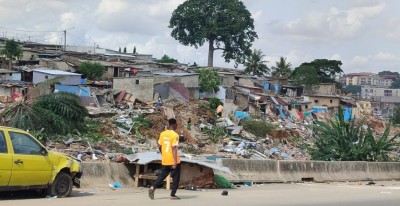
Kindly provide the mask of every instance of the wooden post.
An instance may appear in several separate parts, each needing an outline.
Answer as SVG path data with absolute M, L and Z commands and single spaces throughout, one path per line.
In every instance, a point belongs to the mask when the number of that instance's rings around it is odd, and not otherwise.
M 134 180 L 135 180 L 134 183 L 134 187 L 138 188 L 139 184 L 139 176 L 140 166 L 139 164 L 135 164 L 136 170 L 134 177 L 135 177 Z
M 144 165 L 144 173 L 146 173 L 148 169 L 148 164 Z M 147 187 L 147 179 L 143 179 L 143 183 L 144 187 Z

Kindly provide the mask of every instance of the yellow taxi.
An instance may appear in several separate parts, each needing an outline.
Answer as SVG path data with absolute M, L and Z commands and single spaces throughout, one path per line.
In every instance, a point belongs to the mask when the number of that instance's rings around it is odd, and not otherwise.
M 66 155 L 48 150 L 35 138 L 29 133 L 19 129 L 0 126 L 0 191 L 4 191 L 27 190 L 34 189 L 39 191 L 43 194 L 60 197 L 66 197 L 71 195 L 73 186 L 80 187 L 80 178 L 82 174 L 81 168 L 79 162 L 72 158 Z

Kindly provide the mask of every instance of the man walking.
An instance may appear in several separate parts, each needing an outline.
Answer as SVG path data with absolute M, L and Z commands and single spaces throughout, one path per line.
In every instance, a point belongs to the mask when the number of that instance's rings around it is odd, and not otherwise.
M 170 196 L 171 199 L 176 200 L 181 199 L 175 195 L 179 186 L 180 176 L 180 159 L 178 155 L 178 151 L 179 135 L 175 131 L 177 128 L 177 123 L 176 119 L 168 119 L 169 126 L 167 130 L 161 133 L 158 141 L 159 147 L 162 157 L 162 166 L 161 173 L 159 173 L 157 180 L 149 190 L 149 197 L 154 200 L 154 193 L 157 187 L 161 186 L 165 178 L 170 174 L 171 174 L 173 182 L 172 183 L 172 188 Z

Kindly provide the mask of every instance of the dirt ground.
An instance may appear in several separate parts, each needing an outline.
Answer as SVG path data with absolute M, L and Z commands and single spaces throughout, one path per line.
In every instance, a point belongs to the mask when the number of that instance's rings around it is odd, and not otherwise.
M 345 183 L 317 184 L 313 183 L 283 184 L 271 184 L 257 185 L 250 187 L 242 187 L 230 190 L 228 196 L 221 196 L 222 189 L 197 191 L 179 190 L 177 194 L 181 197 L 181 200 L 170 200 L 168 191 L 161 189 L 157 190 L 155 200 L 149 200 L 147 192 L 147 188 L 124 188 L 113 190 L 109 188 L 83 188 L 78 190 L 74 190 L 73 197 L 65 198 L 39 198 L 25 193 L 5 194 L 0 195 L 0 205 L 15 206 L 25 205 L 36 206 L 70 206 L 74 205 L 91 206 L 110 206 L 117 205 L 121 206 L 144 205 L 192 205 L 220 205 L 218 206 L 231 205 L 251 206 L 256 205 L 264 206 L 267 205 L 286 205 L 323 206 L 332 205 L 373 206 L 377 205 L 394 206 L 398 206 L 400 201 L 400 182 L 378 182 L 374 185 L 370 186 L 365 182 L 349 182 Z

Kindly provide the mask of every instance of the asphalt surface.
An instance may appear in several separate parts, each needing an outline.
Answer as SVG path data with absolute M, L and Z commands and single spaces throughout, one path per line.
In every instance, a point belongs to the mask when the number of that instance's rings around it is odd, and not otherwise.
M 17 205 L 42 206 L 112 206 L 117 205 L 121 206 L 130 205 L 179 205 L 192 206 L 197 205 L 206 206 L 219 205 L 217 206 L 232 205 L 263 205 L 290 206 L 294 205 L 299 206 L 326 206 L 330 205 L 351 206 L 400 206 L 400 182 L 378 182 L 374 185 L 366 185 L 368 182 L 329 183 L 331 184 L 304 183 L 292 184 L 269 184 L 257 185 L 250 187 L 241 187 L 237 189 L 228 190 L 228 196 L 221 196 L 222 189 L 193 191 L 183 190 L 178 190 L 177 195 L 181 197 L 181 200 L 170 200 L 168 191 L 161 189 L 157 190 L 155 196 L 155 200 L 150 200 L 147 193 L 147 188 L 122 188 L 113 190 L 106 187 L 98 187 L 75 189 L 72 197 L 66 198 L 42 198 L 35 196 L 32 192 L 0 193 L 0 205 L 11 206 Z

